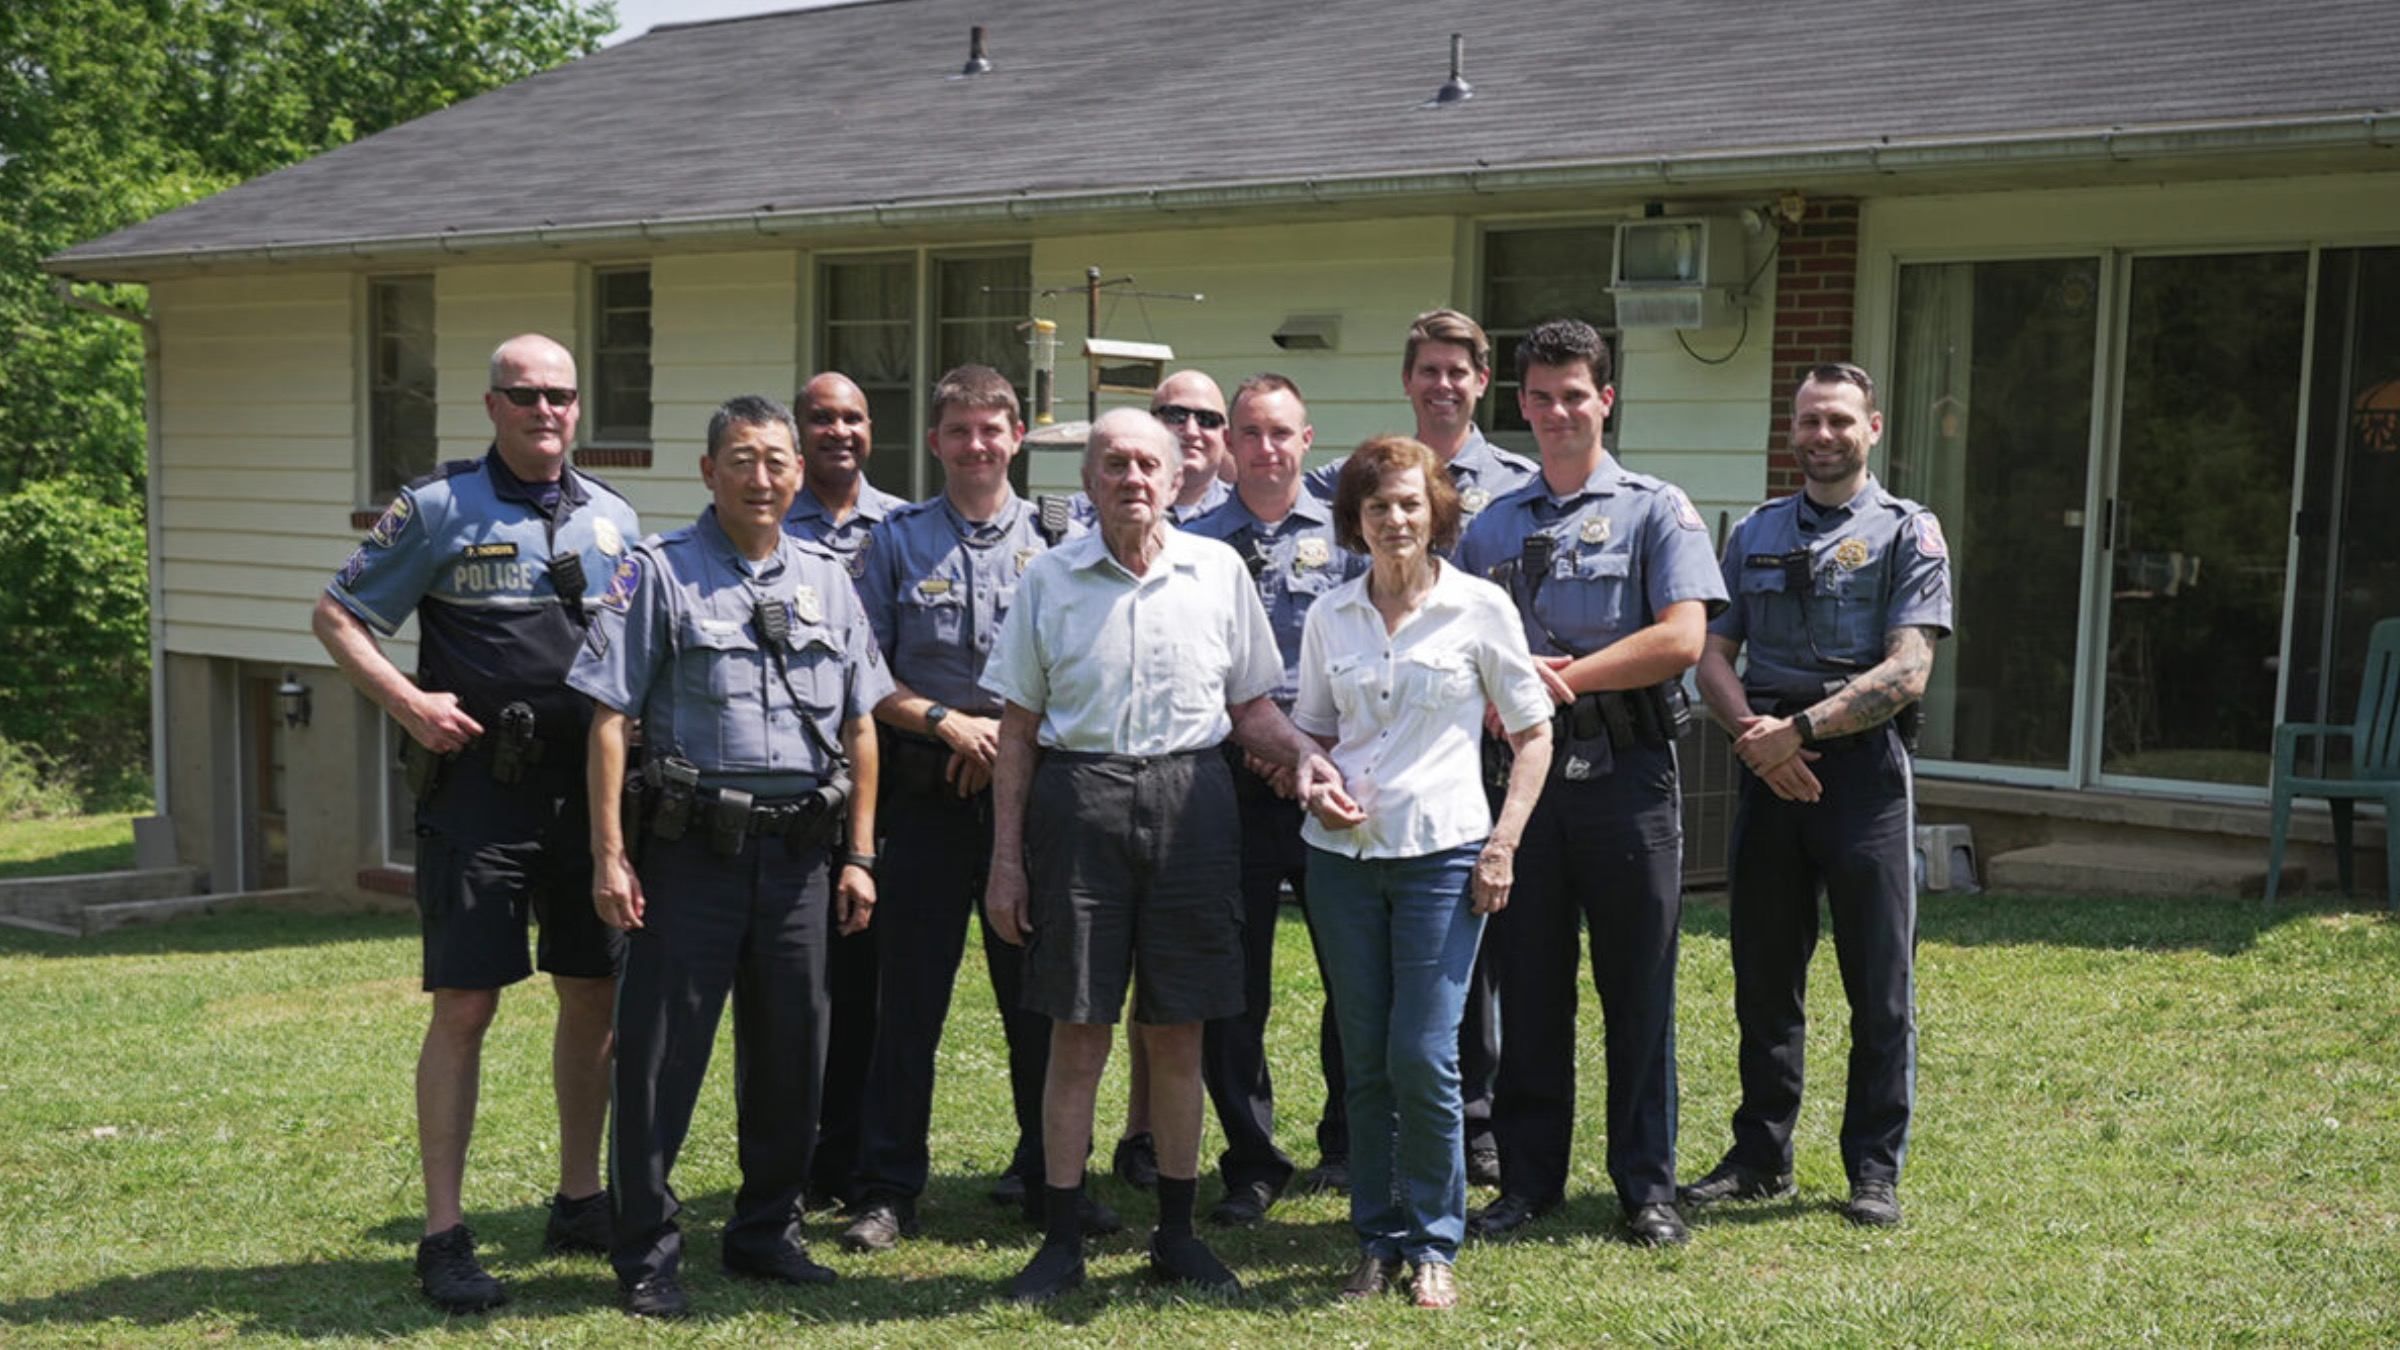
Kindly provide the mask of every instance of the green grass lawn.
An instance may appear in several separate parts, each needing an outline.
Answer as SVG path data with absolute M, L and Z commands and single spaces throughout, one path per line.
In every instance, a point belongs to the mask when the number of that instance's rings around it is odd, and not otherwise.
M 1136 1228 L 1099 1244 L 1088 1289 L 1048 1311 L 1008 1307 L 995 1294 L 1034 1240 L 980 1194 L 1010 1144 L 999 1038 L 980 973 L 963 979 L 944 1062 L 925 1237 L 881 1258 L 841 1254 L 821 1220 L 811 1231 L 842 1283 L 804 1294 L 729 1282 L 715 1271 L 713 1234 L 736 1182 L 725 1049 L 678 1176 L 695 1240 L 687 1272 L 701 1317 L 673 1329 L 628 1323 L 599 1261 L 539 1257 L 542 1204 L 556 1177 L 546 1078 L 549 994 L 533 985 L 510 996 L 486 1052 L 483 1109 L 467 1197 L 486 1252 L 517 1298 L 494 1316 L 447 1321 L 416 1298 L 408 1271 L 420 1206 L 408 1079 L 424 1012 L 407 920 L 240 915 L 78 941 L 0 932 L 0 1340 L 49 1344 L 487 1337 L 523 1342 L 1094 1343 L 1753 1343 L 1868 1346 L 2012 1342 L 2392 1345 L 2400 1332 L 2400 929 L 2380 912 L 1987 896 L 1929 901 L 1922 926 L 1920 1106 L 1897 1231 L 1864 1233 L 1837 1219 L 1843 1184 L 1835 1146 L 1845 1020 L 1829 951 L 1812 994 L 1814 1093 L 1802 1122 L 1797 1199 L 1701 1215 L 1689 1249 L 1653 1253 L 1621 1245 L 1601 1165 L 1598 1038 L 1586 998 L 1581 1126 L 1569 1205 L 1525 1240 L 1462 1254 L 1463 1308 L 1422 1315 L 1398 1299 L 1353 1307 L 1331 1295 L 1352 1255 L 1340 1199 L 1319 1196 L 1279 1204 L 1264 1228 L 1219 1243 L 1249 1288 L 1232 1304 L 1183 1302 L 1144 1283 L 1139 1252 L 1152 1202 L 1100 1183 Z M 1704 1170 L 1722 1148 L 1735 1087 L 1724 909 L 1696 902 L 1687 914 L 1681 971 L 1684 1172 Z M 1321 1089 L 1313 1080 L 1314 986 L 1303 929 L 1287 915 L 1277 958 L 1284 1006 L 1274 1025 L 1287 1144 L 1305 1166 Z M 1104 1094 L 1103 1129 L 1114 1134 L 1122 1063 Z
M 18 821 L 0 821 L 0 879 L 63 875 L 129 869 L 134 866 L 133 813 L 113 813 Z

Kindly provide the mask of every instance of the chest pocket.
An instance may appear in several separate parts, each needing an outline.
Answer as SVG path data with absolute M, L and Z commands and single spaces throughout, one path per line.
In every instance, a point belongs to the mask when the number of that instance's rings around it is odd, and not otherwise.
M 1837 663 L 1863 666 L 1874 664 L 1882 656 L 1879 650 L 1881 559 L 1873 559 L 1852 571 L 1834 562 L 1828 552 L 1821 553 L 1807 607 L 1809 634 L 1819 658 Z
M 842 651 L 829 630 L 814 625 L 794 628 L 788 638 L 789 647 L 784 659 L 791 691 L 804 710 L 821 718 L 836 713 L 842 704 L 845 670 Z
M 1787 593 L 1785 574 L 1780 567 L 1746 566 L 1739 572 L 1737 602 L 1744 606 L 1748 640 L 1782 663 L 1800 662 L 1811 656 L 1811 637 L 1805 626 L 1799 597 Z
M 1435 711 L 1454 706 L 1475 697 L 1477 692 L 1476 670 L 1468 654 L 1461 652 L 1417 652 L 1401 662 L 1395 676 L 1399 695 L 1413 708 L 1424 711 Z
M 1639 600 L 1631 591 L 1631 553 L 1591 548 L 1561 556 L 1540 599 L 1547 623 L 1560 637 L 1582 651 L 1597 650 L 1638 626 Z
M 1340 723 L 1347 729 L 1370 719 L 1383 720 L 1390 714 L 1388 704 L 1378 707 L 1386 690 L 1380 676 L 1380 664 L 1357 654 L 1330 659 L 1326 667 L 1326 675 Z
M 901 595 L 897 648 L 902 651 L 920 651 L 927 647 L 954 647 L 961 641 L 965 628 L 967 609 L 966 595 L 955 581 L 947 590 L 928 595 L 921 584 L 908 586 Z
M 1222 706 L 1224 679 L 1229 667 L 1229 655 L 1221 634 L 1210 630 L 1175 635 L 1162 649 L 1173 663 L 1173 668 L 1155 672 L 1155 678 L 1170 691 L 1173 706 L 1185 713 L 1205 713 Z
M 757 703 L 764 673 L 763 653 L 745 621 L 688 615 L 680 620 L 677 641 L 682 657 L 678 664 L 677 693 L 719 705 L 745 700 Z

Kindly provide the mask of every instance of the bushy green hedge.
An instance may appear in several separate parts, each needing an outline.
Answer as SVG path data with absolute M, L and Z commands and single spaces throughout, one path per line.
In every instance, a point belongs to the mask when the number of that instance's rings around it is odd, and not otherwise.
M 146 553 L 142 503 L 71 478 L 32 483 L 0 499 L 0 739 L 36 749 L 58 763 L 42 771 L 88 789 L 139 771 L 147 754 L 149 688 Z

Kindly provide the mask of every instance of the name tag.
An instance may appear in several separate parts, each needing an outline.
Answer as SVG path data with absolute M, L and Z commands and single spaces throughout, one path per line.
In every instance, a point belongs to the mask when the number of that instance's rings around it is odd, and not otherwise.
M 741 625 L 739 621 L 732 620 L 703 618 L 699 624 L 703 632 L 716 636 L 732 635 L 740 631 Z
M 480 560 L 493 559 L 509 559 L 518 556 L 518 546 L 513 542 L 498 542 L 467 546 L 463 551 L 463 556 L 468 559 Z

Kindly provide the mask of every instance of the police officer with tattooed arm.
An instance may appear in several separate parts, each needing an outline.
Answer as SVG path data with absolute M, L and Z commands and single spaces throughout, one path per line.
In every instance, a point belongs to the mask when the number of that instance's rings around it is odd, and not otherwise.
M 879 763 L 870 710 L 894 688 L 845 568 L 830 550 L 786 536 L 781 527 L 801 480 L 793 415 L 772 398 L 731 399 L 712 416 L 699 472 L 713 499 L 694 525 L 646 540 L 619 562 L 568 682 L 595 700 L 589 771 L 595 906 L 610 925 L 630 932 L 616 1015 L 613 1260 L 629 1313 L 680 1318 L 690 1309 L 679 1279 L 682 1244 L 670 1174 L 689 1128 L 725 1001 L 733 996 L 740 1182 L 720 1250 L 728 1274 L 797 1286 L 830 1283 L 834 1273 L 810 1259 L 797 1228 L 816 1130 L 828 1021 L 826 966 L 829 925 L 853 933 L 869 924 L 875 901 L 874 808 Z M 629 718 L 641 721 L 641 771 L 628 782 Z
M 640 531 L 634 509 L 608 486 L 566 464 L 579 416 L 574 359 L 560 344 L 531 333 L 507 340 L 492 355 L 484 406 L 495 433 L 482 458 L 451 462 L 402 489 L 315 605 L 313 631 L 348 678 L 405 729 L 418 835 L 414 885 L 423 929 L 423 986 L 432 996 L 432 1015 L 417 1063 L 415 1101 L 427 1212 L 415 1268 L 426 1297 L 448 1312 L 475 1312 L 506 1302 L 505 1289 L 479 1264 L 460 1204 L 476 1107 L 482 1045 L 504 989 L 540 969 L 551 974 L 559 1001 L 551 1061 L 560 1127 L 559 1188 L 551 1203 L 545 1250 L 605 1251 L 610 1229 L 597 1159 L 608 1102 L 609 1018 L 621 942 L 592 914 L 582 780 L 589 701 L 560 683 L 584 635 L 591 595 Z M 377 646 L 414 612 L 419 626 L 417 676 L 404 676 Z M 535 962 L 526 957 L 528 912 L 541 923 Z
M 1826 896 L 1853 1032 L 1840 1146 L 1851 1192 L 1842 1215 L 1860 1226 L 1900 1223 L 1897 1192 L 1914 1092 L 1913 954 L 1916 936 L 1910 744 L 1936 641 L 1952 630 L 1947 547 L 1937 519 L 1920 505 L 1888 494 L 1866 468 L 1883 427 L 1870 375 L 1847 363 L 1815 366 L 1794 393 L 1789 442 L 1804 476 L 1804 492 L 1764 503 L 1732 530 L 1721 561 L 1735 604 L 1711 624 L 1698 674 L 1702 694 L 1745 765 L 1733 831 L 1730 912 L 1741 1086 L 1731 1148 L 1713 1171 L 1681 1191 L 1687 1207 L 1786 1196 L 1794 1190 L 1792 1137 L 1802 1091 L 1805 974 L 1819 934 L 1818 892 Z M 1737 675 L 1733 659 L 1747 649 L 1747 667 Z

